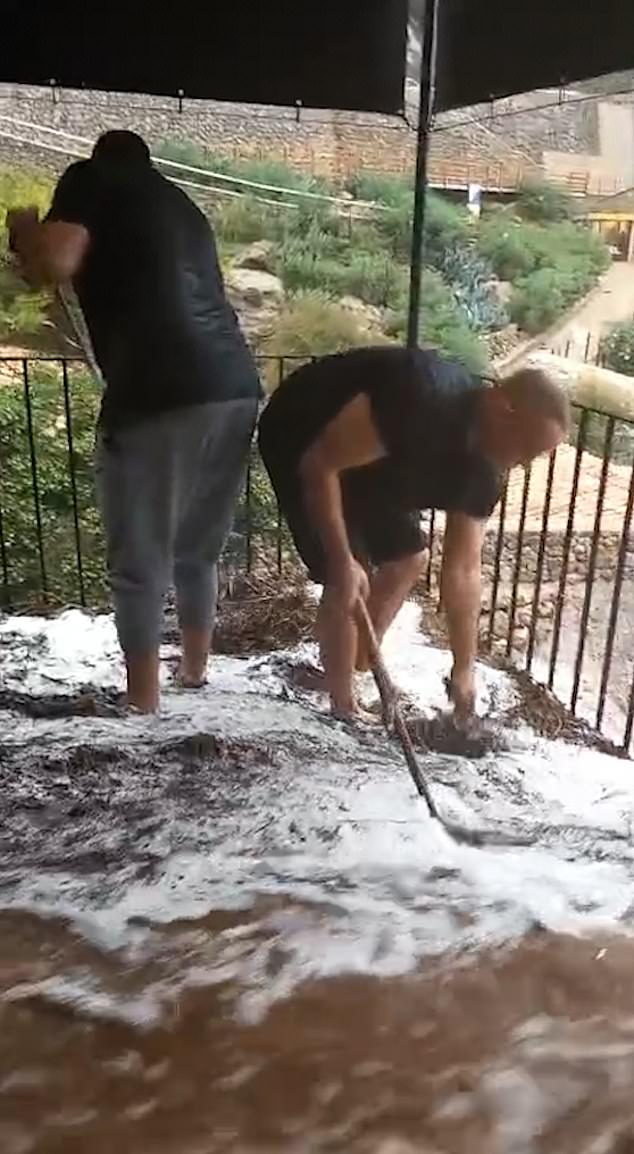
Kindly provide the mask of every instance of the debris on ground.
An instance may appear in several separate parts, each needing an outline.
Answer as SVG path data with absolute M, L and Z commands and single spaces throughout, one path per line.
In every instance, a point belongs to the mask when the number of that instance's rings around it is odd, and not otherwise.
M 313 638 L 316 606 L 312 587 L 299 567 L 288 566 L 281 581 L 278 573 L 259 569 L 247 574 L 237 575 L 229 579 L 221 596 L 217 623 L 214 635 L 214 652 L 226 655 L 250 656 L 296 646 Z M 179 637 L 175 621 L 170 621 L 164 633 L 163 641 L 178 643 Z
M 622 749 L 601 735 L 587 723 L 572 714 L 547 687 L 534 681 L 526 671 L 519 670 L 510 661 L 492 657 L 485 649 L 481 654 L 482 659 L 490 666 L 503 670 L 510 677 L 518 696 L 518 702 L 500 719 L 506 727 L 525 725 L 534 731 L 538 736 L 553 740 L 561 739 L 620 758 L 628 756 Z M 436 646 L 448 648 L 448 638 L 443 615 L 439 611 L 437 603 L 429 594 L 423 593 L 418 598 L 421 609 L 421 630 Z M 445 752 L 465 752 L 456 748 Z M 431 740 L 428 747 L 435 748 Z M 494 746 L 489 751 L 496 751 Z
M 75 717 L 122 717 L 126 715 L 126 698 L 124 693 L 115 690 L 101 689 L 90 686 L 71 694 L 48 693 L 36 696 L 30 693 L 0 689 L 0 711 L 7 711 L 20 714 L 32 719 L 59 719 Z
M 424 716 L 418 712 L 410 715 L 404 714 L 405 723 L 414 744 L 422 751 L 426 750 L 440 754 L 477 759 L 483 758 L 493 753 L 506 751 L 509 747 L 500 725 L 488 724 L 486 720 L 477 718 L 465 725 L 458 725 L 451 710 L 435 712 L 432 716 Z

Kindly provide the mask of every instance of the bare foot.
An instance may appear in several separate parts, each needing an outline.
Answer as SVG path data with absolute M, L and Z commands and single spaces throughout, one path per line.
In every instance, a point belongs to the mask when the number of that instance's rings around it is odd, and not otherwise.
M 201 675 L 191 674 L 185 671 L 181 665 L 175 677 L 176 682 L 180 688 L 187 690 L 196 690 L 201 689 L 207 685 L 207 677 L 205 672 Z
M 307 691 L 324 691 L 327 689 L 324 671 L 317 666 L 307 663 L 303 663 L 300 665 L 296 666 L 289 671 L 289 679 L 294 686 Z
M 331 710 L 333 717 L 339 720 L 375 726 L 381 723 L 380 717 L 370 711 L 365 709 L 357 704 L 346 709 L 338 708 L 332 703 Z

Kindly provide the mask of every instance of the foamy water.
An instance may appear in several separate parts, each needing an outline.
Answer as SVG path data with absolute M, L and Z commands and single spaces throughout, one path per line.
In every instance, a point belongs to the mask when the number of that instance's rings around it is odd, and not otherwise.
M 288 669 L 313 655 L 311 648 L 255 659 L 214 658 L 209 686 L 198 694 L 177 691 L 166 672 L 161 716 L 29 718 L 22 708 L 2 712 L 0 863 L 0 1147 L 9 1154 L 56 1154 L 60 1150 L 160 1154 L 262 1153 L 435 1154 L 624 1154 L 634 1073 L 634 988 L 630 995 L 633 859 L 630 831 L 634 786 L 630 763 L 573 746 L 541 740 L 526 728 L 506 732 L 509 751 L 475 761 L 429 754 L 420 758 L 444 814 L 467 824 L 540 833 L 531 848 L 481 849 L 457 846 L 428 814 L 414 790 L 398 748 L 378 730 L 356 730 L 331 720 L 324 696 L 295 689 Z M 76 696 L 84 687 L 118 691 L 124 685 L 112 620 L 72 611 L 54 620 L 16 619 L 0 623 L 0 682 L 24 698 Z M 386 640 L 385 657 L 397 683 L 426 710 L 443 707 L 448 658 L 420 637 L 415 607 L 406 605 Z M 479 709 L 502 720 L 515 701 L 514 685 L 500 672 L 481 668 Z M 361 685 L 369 703 L 375 696 L 370 678 Z
M 121 854 L 107 867 L 107 892 L 93 877 L 48 867 L 17 878 L 14 864 L 2 883 L 2 907 L 64 916 L 100 948 L 151 950 L 157 926 L 203 918 L 211 911 L 252 911 L 248 933 L 262 938 L 260 951 L 243 958 L 221 934 L 193 965 L 197 981 L 230 971 L 244 986 L 244 1012 L 262 1012 L 274 998 L 286 996 L 297 982 L 344 973 L 391 975 L 409 972 L 425 957 L 520 937 L 532 927 L 584 934 L 629 927 L 634 865 L 629 841 L 611 842 L 611 833 L 628 836 L 634 791 L 630 764 L 595 752 L 538 739 L 528 731 L 514 734 L 515 751 L 472 762 L 438 756 L 427 758 L 426 768 L 444 813 L 467 824 L 545 829 L 543 841 L 530 848 L 488 850 L 457 846 L 425 812 L 396 749 L 378 732 L 356 733 L 328 719 L 324 697 L 290 691 L 276 656 L 268 660 L 215 657 L 209 686 L 198 695 L 166 689 L 159 718 L 31 720 L 13 714 L 4 718 L 4 750 L 17 757 L 23 749 L 45 751 L 64 790 L 64 757 L 80 744 L 105 755 L 115 748 L 146 758 L 172 742 L 211 733 L 229 742 L 258 742 L 268 750 L 268 765 L 242 776 L 239 764 L 207 778 L 199 813 L 182 812 L 177 800 L 164 808 L 163 818 L 144 841 L 144 851 L 153 862 L 152 876 L 141 876 Z M 13 619 L 1 625 L 0 675 L 5 685 L 33 694 L 76 691 L 82 685 L 121 688 L 121 672 L 112 620 L 72 611 L 52 621 Z M 426 643 L 418 632 L 416 607 L 406 605 L 385 643 L 385 658 L 397 682 L 426 709 L 444 705 L 442 682 L 449 658 Z M 500 714 L 514 702 L 514 689 L 502 672 L 480 669 L 481 709 Z M 276 978 L 260 987 L 272 950 L 285 957 Z M 257 912 L 262 899 L 276 899 L 274 912 Z M 123 835 L 115 823 L 108 833 L 111 849 Z M 17 778 L 4 788 L 25 791 L 25 781 Z M 162 778 L 159 751 L 154 785 Z M 235 804 L 224 805 L 227 794 L 238 794 Z M 286 656 L 300 661 L 306 650 Z

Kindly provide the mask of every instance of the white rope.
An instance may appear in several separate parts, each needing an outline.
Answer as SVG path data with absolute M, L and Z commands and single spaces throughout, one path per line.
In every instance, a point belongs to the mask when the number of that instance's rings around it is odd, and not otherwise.
M 251 180 L 183 163 L 158 156 L 152 156 L 153 163 L 196 175 L 202 175 L 221 182 L 238 185 L 255 190 L 314 200 L 332 204 L 350 209 L 354 207 L 379 211 L 390 211 L 387 206 L 364 200 L 353 200 L 286 186 L 280 186 Z M 63 130 L 6 115 L 0 113 L 0 121 L 7 122 L 14 126 L 52 134 L 57 137 L 61 137 L 81 143 L 91 150 L 94 144 L 92 140 Z
M 212 196 L 218 196 L 241 200 L 250 200 L 270 206 L 279 207 L 296 211 L 299 206 L 282 201 L 276 201 L 226 189 L 219 189 L 212 186 L 189 181 L 175 177 L 168 177 L 173 183 Z M 40 142 L 8 132 L 0 127 L 0 139 L 6 139 L 29 147 L 62 155 L 85 159 L 87 155 L 74 148 L 68 148 L 47 143 Z

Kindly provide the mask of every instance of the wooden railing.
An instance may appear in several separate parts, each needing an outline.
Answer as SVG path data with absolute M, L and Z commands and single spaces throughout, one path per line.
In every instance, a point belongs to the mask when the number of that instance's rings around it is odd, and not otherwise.
M 606 177 L 591 171 L 581 171 L 558 175 L 550 173 L 542 166 L 528 162 L 485 162 L 475 159 L 464 162 L 431 158 L 429 169 L 429 182 L 432 188 L 449 190 L 466 189 L 472 184 L 480 185 L 485 191 L 496 193 L 512 193 L 528 182 L 547 179 L 565 189 L 573 196 L 598 195 L 610 195 L 625 190 L 627 183 L 622 177 Z

